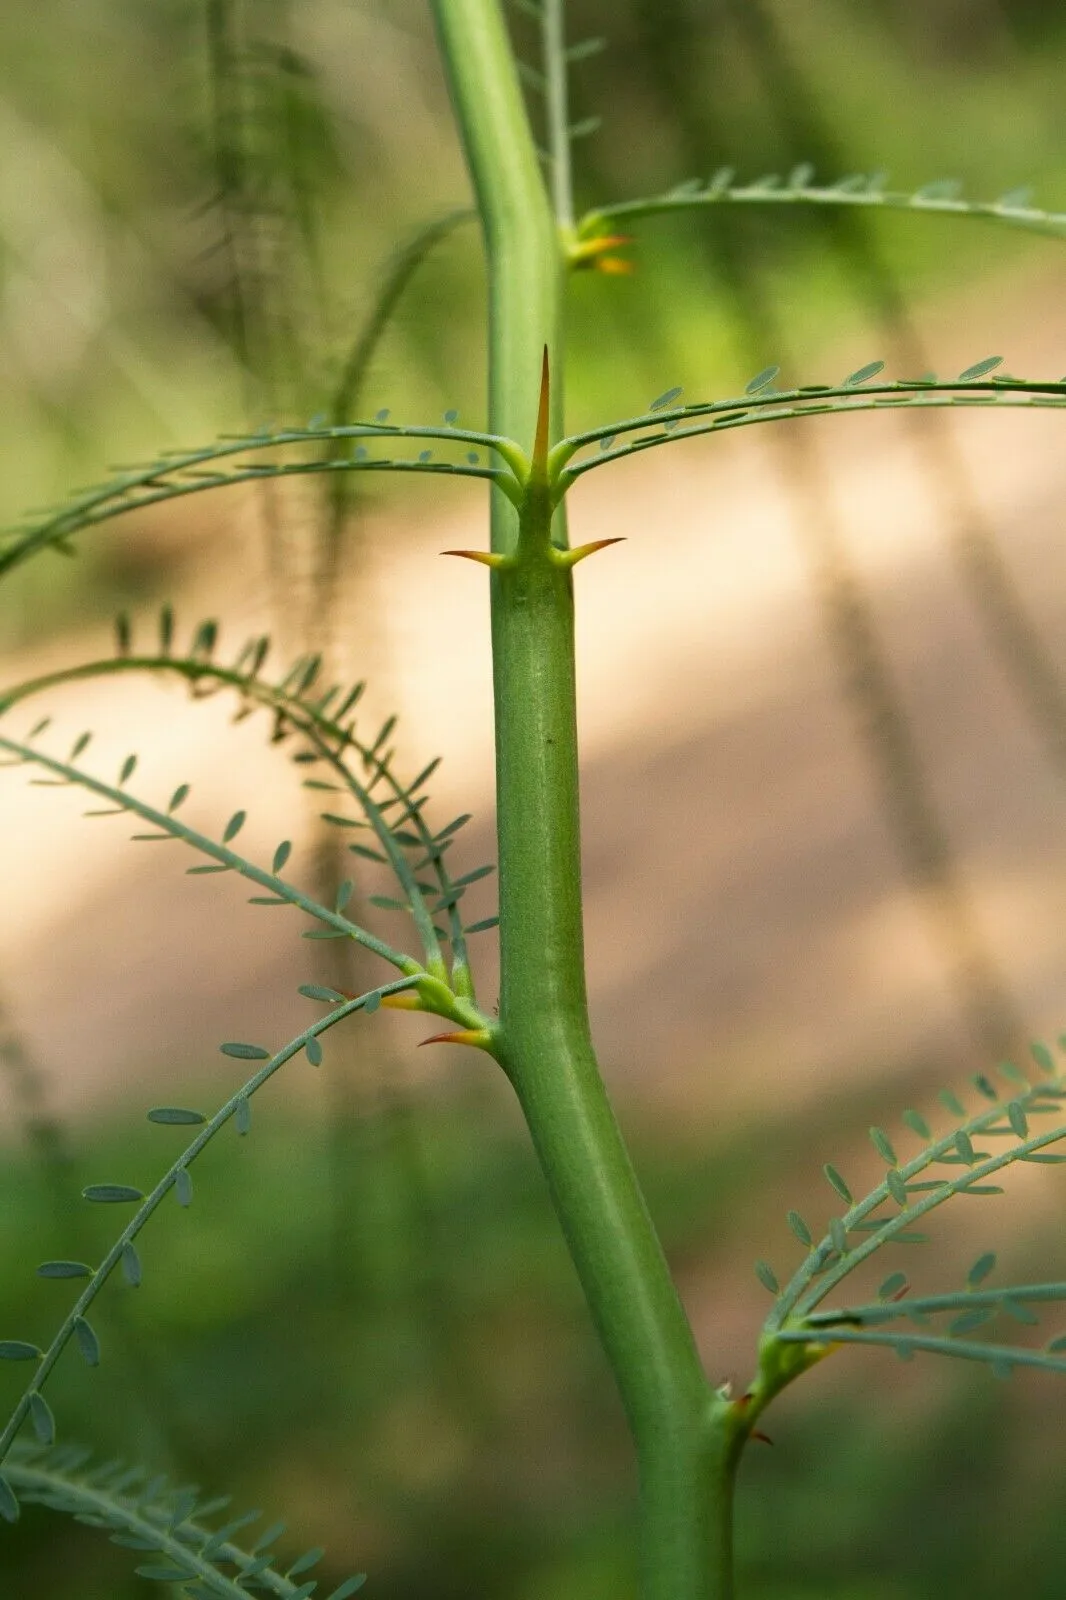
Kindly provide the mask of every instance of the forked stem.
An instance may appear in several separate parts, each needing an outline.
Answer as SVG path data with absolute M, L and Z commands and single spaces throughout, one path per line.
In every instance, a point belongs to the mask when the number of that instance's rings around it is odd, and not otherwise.
M 707 1383 L 693 1337 L 607 1096 L 592 1046 L 586 1000 L 581 893 L 572 572 L 553 518 L 545 449 L 561 430 L 559 330 L 565 255 L 540 173 L 498 0 L 434 0 L 445 68 L 484 226 L 490 284 L 490 412 L 492 428 L 519 440 L 537 440 L 522 506 L 494 495 L 492 549 L 507 558 L 491 574 L 500 894 L 501 989 L 499 1030 L 492 1048 L 514 1085 L 591 1313 L 616 1378 L 636 1447 L 641 1491 L 642 1600 L 729 1600 L 732 1594 L 731 1487 L 742 1435 L 735 1412 Z M 553 394 L 541 379 L 546 348 Z

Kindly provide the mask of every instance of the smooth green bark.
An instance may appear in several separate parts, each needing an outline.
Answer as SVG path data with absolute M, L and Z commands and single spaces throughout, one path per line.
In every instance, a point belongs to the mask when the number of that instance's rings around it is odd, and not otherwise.
M 636 1446 L 641 1492 L 641 1593 L 645 1600 L 727 1600 L 731 1595 L 731 1486 L 736 1454 L 726 1422 L 733 1410 L 712 1392 L 607 1095 L 591 1043 L 586 1000 L 582 913 L 572 572 L 553 538 L 548 486 L 534 446 L 532 474 L 521 513 L 497 493 L 493 509 L 492 549 L 508 559 L 492 576 L 492 604 L 500 898 L 501 984 L 499 1029 L 494 1050 L 516 1090 L 596 1327 L 614 1372 Z M 490 430 L 532 443 L 536 434 L 543 350 L 548 349 L 551 370 L 551 438 L 562 431 L 559 338 L 565 255 L 537 162 L 500 8 L 495 0 L 436 0 L 434 7 L 445 67 L 483 222 L 490 284 Z

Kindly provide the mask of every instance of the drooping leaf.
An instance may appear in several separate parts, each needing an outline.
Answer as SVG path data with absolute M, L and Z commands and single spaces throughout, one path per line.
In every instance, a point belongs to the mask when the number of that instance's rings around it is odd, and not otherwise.
M 800 1214 L 794 1210 L 790 1210 L 787 1215 L 787 1221 L 790 1228 L 793 1233 L 801 1243 L 808 1247 L 812 1246 L 813 1240 L 810 1229 Z
M 193 1195 L 193 1187 L 191 1175 L 185 1167 L 181 1167 L 176 1171 L 174 1186 L 177 1203 L 183 1207 L 191 1206 Z
M 130 1203 L 139 1201 L 144 1198 L 143 1192 L 131 1186 L 118 1184 L 97 1184 L 86 1187 L 82 1192 L 83 1198 L 94 1203 Z
M 68 1279 L 86 1277 L 91 1275 L 91 1268 L 87 1265 L 76 1261 L 56 1260 L 42 1263 L 37 1268 L 37 1276 L 48 1279 Z
M 323 1052 L 322 1047 L 317 1037 L 312 1037 L 307 1040 L 305 1051 L 308 1060 L 312 1065 L 316 1067 L 320 1066 L 323 1058 Z
M 123 1275 L 128 1285 L 135 1288 L 140 1286 L 142 1281 L 142 1268 L 138 1253 L 132 1242 L 127 1241 L 123 1247 L 121 1262 Z
M 909 1109 L 902 1112 L 902 1119 L 906 1125 L 922 1139 L 928 1140 L 932 1137 L 930 1126 L 924 1117 L 914 1110 Z
M 886 1162 L 894 1168 L 897 1164 L 897 1158 L 893 1147 L 886 1133 L 875 1126 L 870 1128 L 869 1135 L 874 1147 Z
M 204 1123 L 207 1119 L 202 1113 L 190 1109 L 175 1107 L 156 1107 L 148 1111 L 147 1118 L 150 1122 L 163 1125 L 196 1125 Z
M 42 1353 L 36 1345 L 25 1341 L 17 1340 L 0 1340 L 0 1360 L 16 1361 L 37 1360 L 41 1358 Z
M 9 1523 L 14 1524 L 19 1520 L 20 1508 L 18 1500 L 6 1477 L 0 1472 L 0 1518 Z
M 73 1323 L 74 1335 L 80 1351 L 87 1364 L 94 1367 L 100 1363 L 100 1345 L 95 1331 L 85 1318 L 76 1316 Z
M 977 1258 L 967 1275 L 967 1284 L 971 1289 L 977 1287 L 984 1282 L 994 1269 L 997 1259 L 994 1252 L 986 1252 Z
M 40 1393 L 34 1392 L 30 1397 L 29 1408 L 32 1425 L 37 1439 L 43 1446 L 53 1446 L 56 1438 L 56 1426 L 54 1416 L 47 1402 Z
M 270 1052 L 262 1047 L 247 1043 L 230 1041 L 222 1044 L 219 1048 L 221 1053 L 234 1058 L 244 1060 L 266 1060 L 270 1058 Z
M 247 1096 L 242 1096 L 238 1099 L 234 1114 L 234 1121 L 237 1134 L 245 1137 L 251 1130 L 251 1102 Z
M 754 1270 L 759 1281 L 770 1293 L 777 1294 L 780 1288 L 779 1280 L 768 1263 L 763 1260 L 757 1260 Z

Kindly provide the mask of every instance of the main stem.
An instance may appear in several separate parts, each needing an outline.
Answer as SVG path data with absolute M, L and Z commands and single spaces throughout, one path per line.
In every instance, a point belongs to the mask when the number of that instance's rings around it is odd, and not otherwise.
M 604 1087 L 592 1045 L 587 1010 L 583 944 L 572 581 L 544 482 L 536 464 L 521 514 L 498 492 L 493 505 L 492 546 L 510 561 L 492 575 L 492 606 L 500 896 L 501 988 L 497 1055 L 515 1087 L 596 1327 L 614 1372 L 634 1440 L 640 1477 L 642 1600 L 729 1600 L 732 1595 L 732 1486 L 739 1443 L 734 1409 L 716 1396 L 705 1378 L 692 1335 Z M 561 322 L 564 256 L 537 162 L 506 29 L 497 0 L 433 0 L 443 60 L 482 218 L 490 284 L 490 428 L 524 443 L 537 431 L 542 354 L 547 349 L 552 381 L 551 437 L 561 433 Z

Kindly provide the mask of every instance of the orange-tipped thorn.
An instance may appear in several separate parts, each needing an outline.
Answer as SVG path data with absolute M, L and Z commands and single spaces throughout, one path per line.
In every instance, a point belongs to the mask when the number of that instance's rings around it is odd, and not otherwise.
M 490 1035 L 486 1030 L 473 1029 L 437 1034 L 421 1041 L 420 1046 L 443 1043 L 464 1045 L 475 1048 L 487 1049 L 491 1041 Z
M 499 553 L 483 551 L 463 550 L 445 550 L 443 555 L 465 558 L 485 565 L 492 569 L 498 569 L 507 565 L 509 558 Z
M 754 1429 L 751 1434 L 752 1438 L 760 1441 L 772 1446 L 774 1442 L 770 1437 L 763 1432 Z
M 543 349 L 541 382 L 536 430 L 531 465 L 533 473 L 543 480 L 547 478 L 547 465 L 549 433 L 550 383 L 548 348 L 546 344 Z
M 619 536 L 594 541 L 571 550 L 557 552 L 558 559 L 564 564 L 571 567 L 600 550 L 620 542 L 625 542 L 624 538 Z
M 578 270 L 594 270 L 614 274 L 631 273 L 634 269 L 633 263 L 629 260 L 608 254 L 612 249 L 630 244 L 633 236 L 610 234 L 587 240 L 573 247 L 570 257 L 573 267 Z
M 388 1008 L 415 1011 L 422 1009 L 421 1001 L 415 992 L 411 990 L 403 990 L 390 995 L 382 996 L 381 1005 Z

